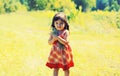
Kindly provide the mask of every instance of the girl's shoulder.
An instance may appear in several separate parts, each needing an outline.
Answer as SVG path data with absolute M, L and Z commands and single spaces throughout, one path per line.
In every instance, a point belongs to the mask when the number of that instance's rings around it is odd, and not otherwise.
M 64 30 L 62 34 L 65 35 L 69 35 L 69 30 Z
M 63 33 L 65 33 L 69 34 L 69 30 L 64 30 Z

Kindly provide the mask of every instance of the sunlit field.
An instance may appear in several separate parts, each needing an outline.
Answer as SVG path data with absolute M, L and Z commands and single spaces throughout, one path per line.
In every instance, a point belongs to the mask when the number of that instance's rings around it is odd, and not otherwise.
M 51 23 L 54 12 L 46 12 L 42 11 L 44 12 L 24 12 L 5 14 L 0 15 L 0 76 L 52 76 L 52 74 L 53 70 L 45 66 L 50 50 L 51 47 L 47 42 L 49 36 L 50 28 Z M 77 16 L 81 16 L 72 21 L 70 21 L 70 44 L 72 48 L 72 52 L 73 52 L 75 66 L 70 69 L 70 76 L 120 76 L 120 29 L 119 29 L 115 26 L 114 22 L 104 21 L 108 19 L 106 18 L 105 20 L 100 17 L 97 12 L 92 12 L 94 13 L 82 13 Z M 112 19 L 114 20 L 115 13 L 106 13 L 106 17 L 107 16 L 111 15 Z M 59 76 L 64 76 L 64 72 L 60 68 Z M 105 13 L 101 13 L 101 15 L 104 15 Z

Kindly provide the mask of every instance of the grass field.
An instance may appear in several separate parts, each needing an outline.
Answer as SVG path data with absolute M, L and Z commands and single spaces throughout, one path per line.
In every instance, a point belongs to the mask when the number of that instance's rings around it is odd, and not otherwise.
M 46 12 L 48 13 L 42 12 L 26 12 L 22 13 L 18 12 L 20 13 L 16 13 L 6 14 L 0 15 L 0 76 L 52 76 L 53 71 L 45 66 L 50 50 L 51 47 L 47 42 L 49 35 L 50 29 L 51 19 L 54 14 L 53 12 Z M 91 20 L 91 16 L 86 20 L 90 20 L 88 24 L 93 27 L 87 29 L 87 24 L 85 28 L 84 28 L 76 23 L 72 22 L 70 22 L 70 43 L 72 48 L 72 52 L 73 52 L 75 66 L 74 67 L 70 69 L 70 76 L 120 76 L 120 30 L 114 27 L 113 28 L 109 27 L 107 22 L 105 22 L 107 26 L 104 26 L 105 30 L 102 29 L 102 25 L 100 26 L 99 22 Z M 63 76 L 64 74 L 62 70 L 60 70 L 59 75 L 59 76 Z M 97 26 L 99 23 L 99 27 L 93 25 L 94 21 Z M 86 21 L 85 17 L 82 21 Z M 81 22 L 79 23 L 83 24 L 85 23 Z M 87 15 L 86 13 L 83 17 Z M 103 22 L 102 24 L 104 24 L 104 20 Z M 96 32 L 93 31 L 95 30 Z

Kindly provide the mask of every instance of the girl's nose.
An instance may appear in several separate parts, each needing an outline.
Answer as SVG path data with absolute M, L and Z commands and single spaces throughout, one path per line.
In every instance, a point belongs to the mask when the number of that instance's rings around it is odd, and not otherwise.
M 58 24 L 58 27 L 62 26 L 60 25 L 62 24 Z

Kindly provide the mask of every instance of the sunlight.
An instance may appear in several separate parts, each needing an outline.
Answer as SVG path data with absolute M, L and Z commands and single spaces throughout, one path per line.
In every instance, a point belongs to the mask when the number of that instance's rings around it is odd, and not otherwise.
M 39 65 L 40 67 L 40 59 L 34 58 L 35 57 L 30 57 L 26 59 L 25 62 L 25 66 L 26 66 L 30 69 L 34 69 L 38 68 Z

